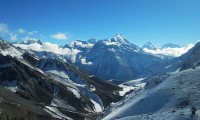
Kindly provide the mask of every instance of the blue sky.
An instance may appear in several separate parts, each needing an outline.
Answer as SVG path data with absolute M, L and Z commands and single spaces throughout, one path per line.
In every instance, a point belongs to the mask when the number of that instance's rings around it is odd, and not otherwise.
M 91 38 L 104 39 L 113 37 L 116 33 L 120 33 L 130 41 L 135 44 L 140 46 L 147 41 L 149 41 L 158 46 L 159 46 L 165 43 L 176 43 L 182 45 L 195 42 L 200 39 L 200 0 L 0 0 L 0 36 L 9 41 L 21 40 L 27 38 L 38 38 L 44 41 L 48 41 L 53 43 L 64 44 L 77 39 L 86 40 Z

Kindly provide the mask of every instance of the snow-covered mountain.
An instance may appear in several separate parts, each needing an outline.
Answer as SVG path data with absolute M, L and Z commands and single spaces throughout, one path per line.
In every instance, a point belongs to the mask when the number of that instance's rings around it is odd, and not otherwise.
M 80 51 L 77 55 L 76 57 L 75 64 L 83 69 L 104 79 L 111 80 L 109 79 L 122 80 L 128 80 L 141 77 L 147 76 L 153 73 L 155 73 L 159 71 L 159 69 L 163 67 L 164 63 L 168 59 L 163 59 L 163 58 L 148 54 L 145 52 L 139 47 L 131 43 L 125 38 L 120 34 L 117 34 L 117 35 L 110 39 L 100 40 L 92 39 L 94 40 L 89 40 L 89 42 L 81 41 L 75 41 L 69 44 L 65 45 L 64 49 L 65 48 L 70 48 L 70 49 L 74 48 Z M 150 62 L 145 62 L 148 61 Z M 157 65 L 156 67 L 154 66 Z
M 77 40 L 65 45 L 61 48 L 57 45 L 49 43 L 37 44 L 38 43 L 29 44 L 29 45 L 21 43 L 13 44 L 16 46 L 21 48 L 30 50 L 35 51 L 38 56 L 41 57 L 61 58 L 67 60 L 69 60 L 74 63 L 81 68 L 101 78 L 108 80 L 112 79 L 119 80 L 128 80 L 136 78 L 141 77 L 147 76 L 153 73 L 157 73 L 163 66 L 165 61 L 168 60 L 160 57 L 154 56 L 156 55 L 151 55 L 145 52 L 139 47 L 131 43 L 125 38 L 120 34 L 118 34 L 113 37 L 114 38 L 102 40 L 91 39 L 86 41 Z M 45 53 L 48 52 L 48 54 Z
M 62 59 L 55 59 L 48 57 L 41 57 L 33 52 L 20 49 L 7 42 L 0 38 L 0 118 L 18 119 L 26 118 L 27 119 L 65 119 L 69 120 L 74 119 L 94 119 L 98 117 L 104 108 L 108 106 L 112 102 L 116 102 L 122 98 L 119 94 L 122 88 L 103 80 L 80 69 L 71 63 Z
M 21 44 L 26 44 L 27 45 L 35 43 L 42 45 L 43 42 L 41 40 L 33 38 L 28 38 L 30 39 L 27 39 L 23 41 L 19 41 L 12 43 L 14 44 L 18 44 L 16 43 Z
M 111 42 L 116 42 L 122 44 L 126 44 L 131 43 L 129 41 L 120 34 L 116 34 L 114 37 L 114 38 L 111 39 Z
M 144 88 L 140 90 L 132 92 L 131 94 L 127 95 L 124 99 L 119 102 L 114 104 L 104 112 L 102 120 L 112 120 L 116 119 L 123 120 L 139 120 L 137 119 L 146 120 L 150 119 L 155 120 L 198 120 L 200 113 L 200 97 L 199 99 L 200 94 L 199 89 L 200 91 L 199 83 L 200 85 L 200 66 L 195 69 L 188 69 L 184 71 L 178 72 L 174 74 L 169 74 L 158 76 L 147 82 Z M 192 114 L 192 108 L 196 108 L 196 114 Z
M 107 80 L 111 79 L 120 80 L 128 80 L 146 76 L 150 75 L 150 74 L 158 72 L 160 68 L 162 68 L 164 64 L 166 59 L 163 59 L 159 57 L 145 53 L 142 49 L 135 45 L 129 42 L 124 42 L 124 38 L 120 40 L 118 34 L 117 36 L 117 40 L 116 37 L 112 38 L 113 39 L 100 40 L 95 44 L 88 50 L 84 52 L 80 52 L 77 56 L 77 58 L 75 64 L 80 67 L 102 78 Z

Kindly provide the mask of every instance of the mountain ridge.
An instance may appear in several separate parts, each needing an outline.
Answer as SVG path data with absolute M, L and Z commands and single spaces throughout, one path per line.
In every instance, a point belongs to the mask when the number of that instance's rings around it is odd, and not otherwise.
M 155 56 L 157 55 L 150 54 L 146 52 L 136 45 L 131 43 L 125 38 L 120 34 L 116 34 L 113 38 L 110 39 L 98 40 L 95 39 L 92 43 L 90 42 L 85 41 L 77 40 L 65 45 L 61 48 L 58 48 L 58 53 L 62 53 L 62 58 L 66 60 L 70 60 L 71 61 L 81 68 L 101 78 L 109 80 L 111 79 L 124 80 L 128 80 L 146 76 L 146 75 L 150 74 L 150 71 L 155 71 L 155 73 L 159 71 L 158 69 L 156 70 L 153 64 L 158 64 L 158 66 L 162 66 L 161 63 L 166 60 L 166 62 L 168 58 L 164 59 L 166 57 Z M 103 70 L 100 68 L 105 68 L 109 71 L 107 72 L 108 73 L 100 71 Z M 145 65 L 148 63 L 145 63 L 145 59 L 149 60 L 150 65 Z M 42 49 L 39 51 L 46 51 L 43 46 L 39 45 Z M 20 47 L 21 44 L 13 44 L 16 46 Z M 140 55 L 140 59 L 139 61 L 139 57 L 135 57 Z M 134 65 L 130 65 L 132 61 Z M 116 65 L 116 68 L 111 67 Z M 22 43 L 23 47 L 25 46 Z M 47 44 L 50 45 L 52 44 Z M 51 45 L 54 46 L 56 45 Z M 47 47 L 50 48 L 52 47 Z M 35 49 L 30 49 L 33 50 Z M 146 72 L 141 72 L 144 71 Z

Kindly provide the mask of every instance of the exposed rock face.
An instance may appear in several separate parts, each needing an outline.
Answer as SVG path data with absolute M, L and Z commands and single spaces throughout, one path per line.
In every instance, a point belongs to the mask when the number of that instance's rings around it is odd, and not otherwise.
M 35 102 L 32 102 L 22 98 L 6 89 L 2 87 L 0 87 L 0 119 L 3 120 L 44 120 L 42 119 L 50 120 L 54 120 L 54 118 L 52 117 L 41 108 L 43 107 L 38 107 Z

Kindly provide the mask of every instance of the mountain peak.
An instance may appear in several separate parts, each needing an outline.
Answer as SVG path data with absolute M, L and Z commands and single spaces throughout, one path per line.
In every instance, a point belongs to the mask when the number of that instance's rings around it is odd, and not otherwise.
M 0 37 L 0 42 L 7 42 L 2 38 Z
M 27 39 L 21 42 L 17 41 L 19 42 L 14 42 L 15 45 L 17 43 L 22 44 L 27 44 L 28 45 L 33 43 L 37 43 L 41 45 L 44 43 L 41 41 L 41 40 L 33 38 L 28 38 L 30 39 Z
M 120 34 L 117 34 L 114 36 L 115 37 L 110 40 L 113 42 L 118 42 L 123 44 L 130 43 L 129 41 Z
M 148 41 L 149 42 L 147 42 L 141 47 L 143 48 L 152 49 L 150 50 L 155 50 L 156 48 L 152 43 Z
M 90 43 L 95 44 L 99 41 L 95 38 L 92 38 L 87 41 Z
M 124 39 L 124 37 L 119 33 L 115 35 L 115 38 L 119 38 Z

